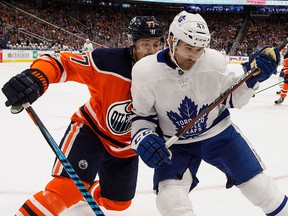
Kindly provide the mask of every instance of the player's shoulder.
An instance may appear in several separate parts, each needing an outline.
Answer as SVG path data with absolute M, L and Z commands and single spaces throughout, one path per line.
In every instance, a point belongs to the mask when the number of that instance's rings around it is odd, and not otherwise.
M 135 75 L 137 75 L 138 78 L 140 76 L 144 78 L 145 77 L 147 78 L 152 76 L 153 75 L 153 71 L 158 70 L 156 69 L 160 66 L 159 65 L 157 61 L 157 54 L 151 54 L 153 55 L 146 56 L 142 58 L 134 64 L 132 71 L 132 77 Z
M 94 49 L 91 53 L 92 59 L 94 63 L 98 70 L 105 71 L 114 72 L 126 77 L 129 78 L 131 77 L 131 67 L 132 69 L 131 61 L 130 48 L 96 48 L 98 49 Z
M 153 55 L 150 55 L 143 57 L 134 64 L 133 68 L 137 68 L 142 67 L 145 65 L 148 67 L 151 65 L 149 64 L 153 64 L 155 57 L 154 55 L 156 54 L 151 54 Z
M 203 64 L 209 67 L 217 69 L 221 68 L 226 67 L 227 63 L 224 57 L 220 51 L 214 49 L 206 48 L 205 49 L 205 53 L 203 59 Z
M 218 58 L 223 59 L 223 55 L 220 51 L 213 49 L 209 48 L 205 48 L 205 54 L 207 58 L 211 58 L 218 59 Z
M 146 56 L 142 58 L 138 61 L 137 61 L 133 67 L 134 68 L 142 68 L 142 71 L 148 71 L 156 67 L 160 67 L 158 66 L 162 64 L 160 63 L 166 63 L 164 62 L 159 61 L 159 56 L 163 51 L 163 50 L 154 54 Z
M 126 58 L 129 53 L 129 48 L 97 48 L 92 51 L 92 57 L 96 59 L 106 58 L 109 57 L 111 57 L 107 59 L 111 59 L 114 60 L 111 58 L 121 57 L 121 59 Z

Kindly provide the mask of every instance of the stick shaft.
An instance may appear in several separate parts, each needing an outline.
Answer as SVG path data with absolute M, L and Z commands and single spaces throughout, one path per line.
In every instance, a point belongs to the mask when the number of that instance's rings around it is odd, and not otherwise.
M 101 210 L 100 208 L 94 200 L 89 192 L 83 183 L 74 170 L 72 166 L 66 157 L 62 152 L 53 138 L 32 107 L 28 104 L 23 104 L 23 106 L 31 118 L 38 127 L 51 148 L 63 166 L 65 170 L 85 199 L 91 208 L 94 212 L 96 216 L 104 216 L 104 214 Z
M 263 89 L 255 93 L 255 95 L 259 93 L 269 89 L 284 82 L 284 81 L 284 80 L 277 83 Z
M 195 123 L 205 115 L 206 115 L 217 106 L 221 103 L 231 94 L 239 87 L 250 78 L 257 72 L 260 70 L 258 68 L 254 68 L 248 72 L 229 88 L 224 92 L 209 105 L 193 119 L 183 127 L 174 135 L 168 140 L 167 140 L 165 144 L 166 148 L 168 148 L 172 145 L 184 134 L 191 128 L 195 125 Z M 281 50 L 285 47 L 288 42 L 288 38 L 287 38 L 281 42 L 277 47 L 280 51 Z

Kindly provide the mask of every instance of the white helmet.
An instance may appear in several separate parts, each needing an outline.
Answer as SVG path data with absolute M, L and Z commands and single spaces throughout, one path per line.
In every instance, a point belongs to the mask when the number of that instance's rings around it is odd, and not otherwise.
M 210 40 L 210 33 L 206 22 L 200 14 L 194 14 L 185 12 L 187 11 L 183 11 L 176 15 L 175 17 L 169 28 L 169 36 L 172 35 L 173 37 L 173 46 L 174 50 L 179 40 L 181 40 L 191 45 L 192 46 L 201 47 L 205 47 L 209 46 Z

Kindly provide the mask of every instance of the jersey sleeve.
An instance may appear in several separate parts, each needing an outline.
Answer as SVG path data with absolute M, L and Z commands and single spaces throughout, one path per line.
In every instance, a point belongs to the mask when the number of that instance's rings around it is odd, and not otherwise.
M 44 54 L 35 60 L 30 67 L 32 68 L 36 68 L 42 71 L 48 78 L 50 83 L 57 83 L 62 82 L 73 81 L 81 83 L 88 83 L 92 76 L 95 76 L 94 70 L 91 69 L 92 65 L 90 53 L 79 54 L 75 54 L 67 52 L 62 52 L 52 55 Z
M 258 89 L 259 85 L 255 85 L 254 89 L 250 88 L 249 89 L 245 83 L 241 85 L 234 91 L 224 100 L 222 104 L 224 104 L 226 108 L 241 108 L 245 106 L 250 100 L 255 93 L 256 90 Z M 227 67 L 227 71 L 226 74 L 219 84 L 221 85 L 220 83 L 224 84 L 222 89 L 221 94 L 225 92 L 237 83 L 238 83 L 241 78 L 241 76 L 236 74 L 228 69 Z
M 244 74 L 244 70 L 241 66 L 241 72 L 240 70 L 236 73 L 233 69 L 229 68 L 223 56 L 220 52 L 214 50 L 210 50 L 210 52 L 206 54 L 208 56 L 205 63 L 210 64 L 211 70 L 210 74 L 214 74 L 216 80 L 213 85 L 213 83 L 209 83 L 209 79 L 206 79 L 206 82 L 202 84 L 208 86 L 208 88 L 212 86 L 216 92 L 218 92 L 217 88 L 219 88 L 219 95 L 215 99 L 225 92 L 237 83 L 241 78 Z M 247 104 L 255 93 L 255 90 L 257 90 L 257 86 L 255 86 L 255 89 L 248 88 L 246 84 L 242 84 L 225 99 L 220 106 L 222 111 L 226 108 L 241 108 Z
M 152 131 L 156 130 L 158 120 L 157 113 L 154 106 L 155 102 L 155 98 L 153 95 L 152 87 L 148 85 L 144 84 L 143 80 L 145 80 L 145 73 L 143 73 L 143 67 L 140 63 L 136 63 L 132 70 L 132 84 L 131 91 L 133 103 L 132 114 L 132 136 L 142 129 L 145 128 L 151 129 Z

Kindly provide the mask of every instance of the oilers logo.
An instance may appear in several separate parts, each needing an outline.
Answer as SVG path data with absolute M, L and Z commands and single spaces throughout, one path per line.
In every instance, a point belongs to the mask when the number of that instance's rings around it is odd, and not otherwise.
M 122 134 L 124 134 L 130 132 L 131 128 L 131 114 L 132 102 L 130 99 L 129 101 L 119 102 L 113 104 L 109 107 L 107 115 L 107 119 L 106 119 L 108 127 L 112 133 L 117 135 Z

